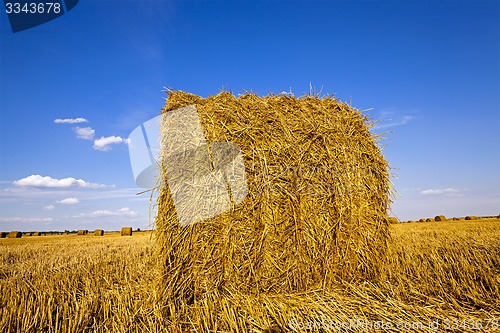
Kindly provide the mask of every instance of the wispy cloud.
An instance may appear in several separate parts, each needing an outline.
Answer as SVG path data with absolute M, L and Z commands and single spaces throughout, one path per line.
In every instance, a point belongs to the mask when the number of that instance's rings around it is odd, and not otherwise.
M 63 119 L 56 119 L 55 118 L 54 123 L 61 124 L 69 124 L 84 123 L 88 122 L 88 120 L 84 118 L 67 118 Z
M 66 198 L 62 200 L 56 202 L 59 204 L 70 205 L 78 204 L 80 202 L 78 198 L 74 197 L 69 197 L 71 198 Z
M 82 128 L 78 127 L 76 127 L 72 130 L 74 130 L 78 138 L 86 140 L 93 140 L 95 132 L 91 127 L 86 127 Z
M 21 187 L 27 187 L 50 188 L 69 188 L 73 187 L 88 188 L 99 188 L 106 187 L 106 185 L 88 182 L 81 179 L 76 179 L 71 177 L 60 179 L 53 178 L 49 176 L 32 175 L 13 182 L 14 185 Z
M 52 218 L 31 217 L 0 217 L 0 222 L 19 222 L 23 223 L 32 222 L 51 222 L 55 220 Z
M 127 144 L 129 143 L 129 139 L 125 139 L 118 136 L 111 136 L 107 137 L 102 137 L 98 139 L 97 138 L 94 142 L 93 148 L 97 150 L 103 151 L 107 151 L 111 150 L 111 149 L 110 145 L 115 144 L 120 144 L 122 143 Z
M 55 206 L 51 204 L 46 206 L 45 205 L 44 210 L 51 210 L 55 209 Z
M 413 120 L 415 119 L 415 117 L 410 115 L 405 115 L 398 118 L 381 119 L 381 120 L 374 125 L 374 129 L 383 129 L 388 128 L 405 125 L 409 123 Z
M 127 207 L 125 207 L 115 211 L 105 210 L 97 210 L 93 212 L 89 213 L 83 213 L 73 217 L 88 217 L 95 218 L 100 217 L 121 216 L 131 217 L 135 217 L 139 215 L 139 212 L 131 210 Z
M 457 189 L 453 188 L 446 188 L 442 189 L 430 189 L 422 190 L 420 193 L 420 194 L 425 195 L 458 195 L 461 191 Z

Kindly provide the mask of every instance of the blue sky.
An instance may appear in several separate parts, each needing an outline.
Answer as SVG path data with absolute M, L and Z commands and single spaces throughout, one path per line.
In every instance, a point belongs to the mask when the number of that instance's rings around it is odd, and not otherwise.
M 433 216 L 498 215 L 500 211 L 500 1 L 328 1 L 81 1 L 75 8 L 59 18 L 29 30 L 12 34 L 5 12 L 0 13 L 0 230 L 118 229 L 122 226 L 148 227 L 149 198 L 134 183 L 125 140 L 134 128 L 158 114 L 164 104 L 163 86 L 204 96 L 216 94 L 222 87 L 239 94 L 245 89 L 263 95 L 268 92 L 293 91 L 296 96 L 309 92 L 310 85 L 364 110 L 378 123 L 375 132 L 388 132 L 382 142 L 384 153 L 393 168 L 393 183 L 399 194 L 392 207 L 393 214 L 404 220 Z M 82 118 L 88 122 L 68 123 L 62 120 Z

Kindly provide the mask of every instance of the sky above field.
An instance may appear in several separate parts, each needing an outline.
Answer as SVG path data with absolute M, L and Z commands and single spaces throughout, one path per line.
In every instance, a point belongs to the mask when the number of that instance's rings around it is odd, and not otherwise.
M 74 9 L 59 18 L 28 30 L 12 33 L 5 11 L 0 12 L 0 75 L 0 231 L 96 229 L 117 230 L 123 226 L 147 228 L 151 221 L 149 214 L 149 194 L 135 184 L 128 153 L 127 138 L 133 129 L 160 113 L 166 97 L 163 87 L 191 92 L 205 97 L 217 93 L 223 88 L 238 94 L 246 90 L 262 95 L 290 90 L 297 96 L 310 92 L 310 85 L 323 94 L 330 94 L 363 110 L 377 123 L 373 133 L 387 132 L 380 144 L 392 168 L 392 182 L 397 193 L 390 213 L 404 220 L 435 216 L 498 215 L 500 211 L 500 1 L 215 1 L 122 1 L 82 0 Z

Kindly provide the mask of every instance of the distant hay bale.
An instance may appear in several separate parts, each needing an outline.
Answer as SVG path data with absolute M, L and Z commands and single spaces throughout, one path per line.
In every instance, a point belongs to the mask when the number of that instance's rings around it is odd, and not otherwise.
M 390 196 L 388 164 L 381 153 L 377 140 L 369 131 L 369 121 L 364 114 L 330 97 L 322 98 L 308 96 L 299 98 L 281 95 L 264 97 L 248 94 L 238 97 L 226 92 L 205 99 L 188 93 L 171 92 L 163 110 L 161 171 L 170 184 L 161 187 L 157 203 L 156 232 L 164 279 L 160 285 L 162 295 L 180 307 L 222 292 L 228 294 L 289 293 L 332 289 L 342 280 L 373 280 L 380 276 L 384 267 L 391 220 L 387 215 Z M 197 212 L 193 219 L 208 215 L 196 187 L 187 180 L 202 176 L 205 181 L 219 176 L 224 178 L 233 196 L 227 210 L 191 224 L 183 220 L 185 212 Z M 192 134 L 191 124 L 199 118 L 190 116 L 198 114 L 207 144 L 202 140 L 176 154 L 172 154 L 172 143 Z M 240 153 L 242 157 L 243 171 L 248 191 L 237 201 L 241 192 L 233 188 L 235 174 L 229 174 L 221 161 L 235 162 Z M 172 110 L 187 119 L 180 129 L 168 121 Z M 225 142 L 235 145 L 225 155 L 217 151 Z M 176 162 L 185 160 L 187 156 L 197 163 L 195 167 Z M 199 203 L 185 207 L 190 200 Z M 176 175 L 182 180 L 173 184 Z M 210 165 L 220 168 L 211 172 Z M 192 194 L 181 197 L 178 192 Z
M 440 216 L 436 216 L 434 219 L 434 221 L 438 222 L 441 221 L 445 221 L 447 220 L 445 216 L 443 215 L 438 215 Z
M 476 216 L 467 216 L 466 215 L 465 220 L 476 220 L 479 218 Z
M 6 238 L 8 234 L 7 232 L 0 232 L 0 238 Z
M 422 218 L 417 221 L 419 222 L 425 222 L 425 219 Z
M 94 236 L 103 236 L 104 234 L 104 230 L 100 229 L 96 229 L 94 232 Z
M 454 218 L 451 220 L 456 221 L 461 220 L 457 217 L 452 217 Z
M 40 232 L 33 232 L 33 236 L 41 236 L 42 233 Z
M 132 236 L 132 227 L 123 227 L 121 230 L 121 236 Z
M 432 222 L 433 220 L 430 218 L 428 218 L 424 221 L 428 222 Z
M 77 235 L 86 235 L 88 234 L 88 230 L 78 230 Z
M 9 238 L 20 238 L 22 237 L 22 233 L 18 231 L 12 231 L 6 236 Z
M 388 220 L 390 224 L 395 224 L 399 223 L 399 220 L 395 217 L 389 217 Z

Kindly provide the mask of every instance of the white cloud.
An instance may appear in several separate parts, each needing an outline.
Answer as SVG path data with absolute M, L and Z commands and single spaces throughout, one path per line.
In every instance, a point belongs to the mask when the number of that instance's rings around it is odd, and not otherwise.
M 140 214 L 138 213 L 140 212 L 133 211 L 128 208 L 129 207 L 125 207 L 115 211 L 105 210 L 97 210 L 93 212 L 89 213 L 83 213 L 74 217 L 93 217 L 91 218 L 99 217 L 120 216 L 134 217 Z
M 56 202 L 60 204 L 69 205 L 78 204 L 80 202 L 78 198 L 72 197 L 68 198 L 66 198 L 62 200 L 58 201 Z
M 127 144 L 129 143 L 129 139 L 125 139 L 118 136 L 111 136 L 109 137 L 102 137 L 98 139 L 97 138 L 94 142 L 93 148 L 97 150 L 106 151 L 107 151 L 111 150 L 111 146 L 110 148 L 109 145 L 114 144 L 118 144 L 122 143 Z
M 95 132 L 91 127 L 86 127 L 82 128 L 78 127 L 75 127 L 74 130 L 78 138 L 86 140 L 93 140 Z
M 52 210 L 56 207 L 55 206 L 51 204 L 51 205 L 46 206 L 45 205 L 44 210 Z
M 0 222 L 52 222 L 53 220 L 53 218 L 46 218 L 32 217 L 28 218 L 24 217 L 0 217 Z
M 88 122 L 88 120 L 84 118 L 67 118 L 65 119 L 55 119 L 54 122 L 60 124 L 68 124 L 83 123 Z
M 101 188 L 106 185 L 87 182 L 81 179 L 77 179 L 70 177 L 69 178 L 57 179 L 47 176 L 36 175 L 32 175 L 13 182 L 14 185 L 22 187 L 34 187 L 57 188 L 68 188 L 72 187 L 91 188 Z
M 458 189 L 452 188 L 447 188 L 445 189 L 429 189 L 421 191 L 420 194 L 425 195 L 439 195 L 454 194 L 458 194 L 460 191 Z

